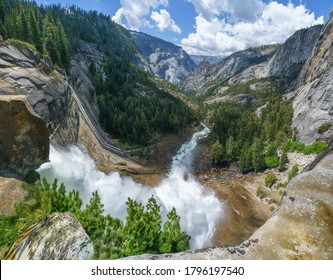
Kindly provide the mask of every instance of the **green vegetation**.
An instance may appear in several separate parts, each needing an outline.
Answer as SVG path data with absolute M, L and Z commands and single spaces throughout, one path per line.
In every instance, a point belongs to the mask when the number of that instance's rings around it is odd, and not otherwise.
M 332 124 L 331 122 L 326 122 L 322 124 L 318 129 L 318 133 L 321 134 L 325 133 L 327 131 L 331 128 Z
M 266 187 L 267 187 L 271 188 L 277 180 L 276 176 L 274 174 L 270 173 L 266 175 L 265 178 L 265 183 Z
M 42 6 L 38 7 L 35 2 L 14 0 L 0 0 L 0 34 L 7 38 L 24 41 L 35 46 L 35 49 L 47 56 L 57 65 L 62 68 L 68 68 L 70 64 L 71 54 L 76 54 L 80 49 L 82 42 L 92 43 L 97 49 L 105 54 L 105 59 L 102 66 L 98 67 L 93 62 L 89 67 L 89 74 L 96 87 L 97 95 L 97 101 L 100 111 L 100 124 L 113 138 L 117 138 L 124 144 L 131 145 L 146 146 L 154 143 L 159 136 L 164 133 L 180 133 L 194 121 L 194 112 L 186 105 L 187 101 L 180 90 L 165 81 L 159 81 L 137 66 L 139 50 L 129 32 L 124 28 L 112 21 L 110 17 L 94 11 L 85 11 L 75 6 L 63 8 L 59 5 Z
M 263 187 L 259 186 L 256 191 L 256 195 L 261 199 L 265 198 L 267 195 Z
M 277 153 L 277 149 L 283 146 L 284 140 L 292 137 L 291 123 L 293 111 L 292 108 L 292 102 L 288 100 L 284 100 L 279 94 L 271 94 L 267 99 L 265 106 L 261 108 L 261 114 L 256 114 L 257 106 L 250 104 L 224 103 L 216 105 L 207 106 L 202 109 L 206 115 L 210 115 L 210 122 L 212 126 L 212 143 L 216 143 L 217 139 L 222 146 L 223 154 L 220 152 L 211 154 L 214 159 L 214 164 L 218 165 L 223 162 L 229 162 L 238 161 L 241 172 L 255 171 L 256 172 L 264 170 L 267 168 L 278 167 L 280 163 Z
M 12 0 L 0 0 L 0 34 L 6 39 L 14 39 L 26 42 L 34 46 L 32 48 L 50 57 L 54 63 L 58 64 L 61 67 L 67 68 L 70 63 L 70 53 L 67 38 L 60 20 L 55 21 L 50 11 L 43 15 L 40 9 L 35 2 Z
M 288 175 L 288 181 L 289 181 L 293 178 L 297 176 L 299 173 L 299 169 L 298 165 L 294 165 Z
M 306 145 L 298 141 L 292 140 L 287 140 L 284 149 L 289 152 L 295 152 L 295 151 L 304 153 L 306 155 L 313 153 L 317 153 L 317 154 L 323 151 L 328 147 L 327 143 L 318 141 L 310 145 Z
M 194 121 L 194 115 L 191 109 L 180 99 L 159 88 L 153 80 L 152 76 L 140 69 L 121 59 L 113 58 L 115 59 L 106 61 L 102 68 L 94 73 L 93 78 L 96 85 L 98 103 L 100 110 L 100 123 L 106 132 L 128 144 L 147 145 L 152 144 L 155 135 L 161 133 L 167 133 L 171 132 L 176 133 L 184 130 L 188 125 Z
M 109 215 L 104 215 L 104 206 L 101 202 L 98 192 L 94 192 L 90 201 L 83 210 L 82 207 L 82 201 L 77 191 L 66 192 L 66 187 L 62 184 L 59 186 L 56 180 L 51 185 L 44 179 L 33 185 L 28 185 L 22 186 L 28 191 L 28 196 L 25 201 L 16 205 L 16 216 L 0 216 L 0 249 L 9 249 L 18 237 L 32 225 L 46 219 L 48 215 L 54 212 L 70 212 L 74 213 L 85 230 L 92 240 L 94 247 L 94 258 L 99 259 L 113 259 L 133 255 L 145 253 L 166 253 L 183 251 L 189 248 L 190 236 L 181 230 L 180 225 L 180 218 L 177 214 L 175 209 L 171 210 L 167 216 L 167 220 L 162 229 L 162 223 L 160 213 L 160 208 L 153 197 L 150 198 L 146 206 L 128 198 L 127 205 L 127 214 L 126 221 L 122 221 Z

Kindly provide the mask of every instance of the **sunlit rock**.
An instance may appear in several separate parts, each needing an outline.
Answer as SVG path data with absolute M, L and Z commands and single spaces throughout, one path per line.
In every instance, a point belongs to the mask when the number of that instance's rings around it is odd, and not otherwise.
M 23 233 L 19 239 L 15 243 L 8 254 L 8 259 L 23 260 L 84 260 L 91 259 L 93 254 L 93 246 L 90 239 L 76 218 L 73 213 L 53 213 L 48 217 L 46 221 L 31 226 L 27 232 Z

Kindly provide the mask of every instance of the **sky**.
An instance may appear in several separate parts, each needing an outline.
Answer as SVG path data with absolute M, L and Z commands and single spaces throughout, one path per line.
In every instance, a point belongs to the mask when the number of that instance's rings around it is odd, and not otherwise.
M 217 56 L 226 56 L 237 51 L 256 46 L 278 43 L 282 43 L 293 34 L 296 30 L 324 23 L 328 18 L 330 11 L 333 6 L 333 0 L 207 0 L 34 0 L 39 4 L 60 4 L 65 7 L 73 4 L 87 10 L 95 10 L 111 16 L 112 20 L 131 30 L 140 31 L 164 39 L 180 46 L 190 54 Z

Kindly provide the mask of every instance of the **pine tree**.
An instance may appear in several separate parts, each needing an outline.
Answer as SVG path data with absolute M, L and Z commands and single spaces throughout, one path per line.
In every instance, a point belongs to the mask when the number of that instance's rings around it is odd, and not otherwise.
M 213 166 L 218 165 L 222 162 L 223 158 L 224 150 L 222 145 L 221 145 L 219 140 L 218 140 L 211 146 L 210 151 L 210 155 L 212 159 L 213 163 Z
M 160 241 L 159 249 L 160 253 L 164 253 L 179 252 L 187 250 L 189 248 L 190 236 L 184 232 L 181 231 L 180 222 L 180 218 L 177 213 L 174 207 L 168 214 L 167 217 L 168 219 L 163 228 L 163 232 L 161 234 L 159 239 Z
M 58 43 L 59 42 L 58 37 L 57 31 L 52 18 L 51 11 L 49 10 L 46 15 L 44 22 L 44 28 L 43 35 L 44 39 L 43 46 L 43 54 L 49 56 L 53 62 L 59 65 L 63 65 L 62 64 L 59 52 Z
M 57 22 L 57 29 L 58 35 L 57 33 L 58 43 L 60 59 L 62 64 L 65 68 L 69 67 L 71 58 L 67 40 L 65 32 L 61 23 L 60 19 L 58 19 Z
M 252 165 L 254 169 L 255 172 L 258 172 L 264 170 L 266 166 L 265 165 L 265 157 L 263 153 L 263 146 L 261 141 L 257 138 L 255 138 L 254 142 L 251 147 L 252 157 Z
M 237 149 L 236 144 L 234 140 L 233 136 L 230 136 L 227 141 L 226 146 L 226 156 L 231 160 L 235 160 L 237 157 Z

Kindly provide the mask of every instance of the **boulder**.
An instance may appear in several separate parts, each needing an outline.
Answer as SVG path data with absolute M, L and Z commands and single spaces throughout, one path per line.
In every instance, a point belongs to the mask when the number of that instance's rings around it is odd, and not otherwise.
M 26 100 L 24 96 L 0 96 L 0 136 L 0 173 L 19 174 L 25 176 L 29 171 L 37 169 L 42 164 L 48 161 L 49 151 L 49 133 L 45 123 L 33 110 Z
M 93 246 L 90 239 L 73 213 L 66 212 L 68 213 L 54 213 L 49 216 L 46 221 L 31 226 L 15 243 L 12 247 L 7 256 L 8 259 L 21 260 L 84 260 L 91 259 L 93 254 Z
M 27 195 L 27 192 L 20 186 L 24 183 L 23 182 L 16 179 L 0 177 L 0 215 L 14 215 L 15 213 L 15 207 L 14 209 L 15 204 L 20 202 L 24 200 L 24 199 Z

